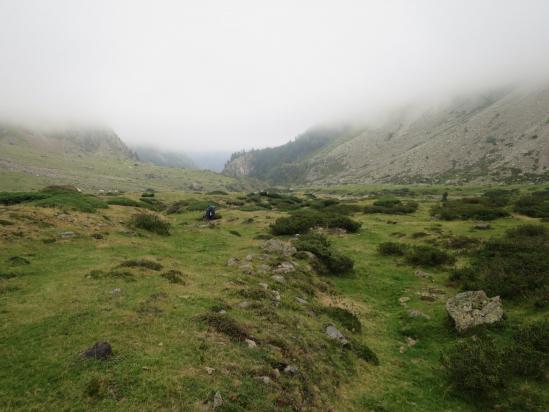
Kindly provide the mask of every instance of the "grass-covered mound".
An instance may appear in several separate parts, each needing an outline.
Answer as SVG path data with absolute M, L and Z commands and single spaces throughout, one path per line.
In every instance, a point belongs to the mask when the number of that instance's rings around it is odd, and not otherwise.
M 456 259 L 445 251 L 429 245 L 418 245 L 410 246 L 402 243 L 394 242 L 383 242 L 378 245 L 377 250 L 379 254 L 386 256 L 403 256 L 407 264 L 414 266 L 422 266 L 433 267 L 453 264 Z
M 356 232 L 360 229 L 361 224 L 347 216 L 333 213 L 325 213 L 311 209 L 294 211 L 290 216 L 279 218 L 271 225 L 270 230 L 273 235 L 284 235 L 303 234 L 308 232 L 312 227 L 340 228 L 352 233 Z
M 36 206 L 43 207 L 54 207 L 68 210 L 72 210 L 91 213 L 95 212 L 99 208 L 107 208 L 108 206 L 106 202 L 92 195 L 82 193 L 76 190 L 59 186 L 55 186 L 46 188 L 39 192 L 4 192 L 0 193 L 0 204 L 11 205 L 22 203 L 30 203 Z
M 330 242 L 324 236 L 317 234 L 306 234 L 308 235 L 301 236 L 294 244 L 298 251 L 305 251 L 313 253 L 318 258 L 320 263 L 317 267 L 317 269 L 320 273 L 337 275 L 349 272 L 353 269 L 354 263 L 352 259 L 337 252 L 332 248 Z
M 170 235 L 170 223 L 165 221 L 158 216 L 154 214 L 145 213 L 141 213 L 133 216 L 131 220 L 131 225 L 136 228 L 142 229 L 147 231 L 161 235 Z
M 110 205 L 115 205 L 133 207 L 138 207 L 143 208 L 152 209 L 152 206 L 148 203 L 141 201 L 135 201 L 135 200 L 124 197 L 117 197 L 113 198 L 109 198 L 106 203 Z
M 516 201 L 514 208 L 515 211 L 521 214 L 532 217 L 541 218 L 549 218 L 549 189 L 546 190 L 534 192 L 530 194 L 523 196 Z
M 243 199 L 247 205 L 243 207 L 250 210 L 256 208 L 256 210 L 264 209 L 291 210 L 299 209 L 305 205 L 305 200 L 295 196 L 276 192 L 277 191 L 263 191 L 255 193 L 250 193 Z
M 456 199 L 443 202 L 432 207 L 430 213 L 439 219 L 444 220 L 466 220 L 470 219 L 481 220 L 493 220 L 504 217 L 509 216 L 509 214 L 503 207 L 492 201 L 490 197 L 486 196 L 480 197 Z
M 541 225 L 523 225 L 509 231 L 502 237 L 486 241 L 479 250 L 473 253 L 470 264 L 464 268 L 455 271 L 452 275 L 452 279 L 460 282 L 464 289 L 471 290 L 482 289 L 489 295 L 500 295 L 507 298 L 519 297 L 533 293 L 547 293 L 549 285 L 549 230 Z
M 399 199 L 393 198 L 383 198 L 373 202 L 373 204 L 365 207 L 363 212 L 369 214 L 373 213 L 390 214 L 410 214 L 415 212 L 419 206 L 417 202 L 413 201 L 406 201 L 404 202 Z

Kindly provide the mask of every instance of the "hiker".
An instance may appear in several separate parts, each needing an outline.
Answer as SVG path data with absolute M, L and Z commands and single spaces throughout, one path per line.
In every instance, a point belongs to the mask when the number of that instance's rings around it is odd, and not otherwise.
M 214 206 L 210 204 L 206 209 L 204 217 L 207 220 L 214 220 L 215 218 L 215 206 Z

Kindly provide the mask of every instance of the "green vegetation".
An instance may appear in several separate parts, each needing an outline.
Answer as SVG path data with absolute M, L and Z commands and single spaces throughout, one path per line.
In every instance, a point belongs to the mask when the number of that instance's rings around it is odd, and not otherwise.
M 353 269 L 354 263 L 352 259 L 336 252 L 332 248 L 330 243 L 324 236 L 317 234 L 309 234 L 302 236 L 294 243 L 298 251 L 305 251 L 313 253 L 318 258 L 320 263 L 317 267 L 317 269 L 320 273 L 337 275 L 347 273 Z
M 465 220 L 469 219 L 484 220 L 493 220 L 510 215 L 503 207 L 498 205 L 498 202 L 493 202 L 492 198 L 488 196 L 474 198 L 465 198 L 453 200 L 449 200 L 440 204 L 436 205 L 431 208 L 431 215 L 443 220 Z
M 549 189 L 541 191 L 537 191 L 521 197 L 516 201 L 514 209 L 517 212 L 527 216 L 539 218 L 549 218 Z
M 127 260 L 121 263 L 120 263 L 119 267 L 142 268 L 144 268 L 157 271 L 161 270 L 163 266 L 160 263 L 145 259 L 130 259 L 132 260 Z
M 416 201 L 407 201 L 403 202 L 399 199 L 393 198 L 385 198 L 374 201 L 373 204 L 364 208 L 364 213 L 370 213 L 393 214 L 410 214 L 416 212 L 419 205 Z
M 308 232 L 312 227 L 340 228 L 345 230 L 350 233 L 356 233 L 360 228 L 362 224 L 346 216 L 328 213 L 324 213 L 309 209 L 311 210 L 300 210 L 293 212 L 290 216 L 279 218 L 271 226 L 271 233 L 274 235 L 282 235 L 303 234 Z
M 440 266 L 454 263 L 455 258 L 444 251 L 432 246 L 424 245 L 418 245 L 407 249 L 405 254 L 405 258 L 408 263 L 415 266 Z
M 465 290 L 483 289 L 490 295 L 499 295 L 509 298 L 519 298 L 534 293 L 540 294 L 546 292 L 549 287 L 549 257 L 547 253 L 549 242 L 549 231 L 544 225 L 524 225 L 508 230 L 504 236 L 486 241 L 478 251 L 473 254 L 470 264 L 464 268 L 456 270 L 451 278 L 460 282 Z
M 133 227 L 141 229 L 161 235 L 170 235 L 170 224 L 158 216 L 154 214 L 145 213 L 141 213 L 133 216 L 130 223 Z
M 378 252 L 382 255 L 389 256 L 403 256 L 406 251 L 406 247 L 404 244 L 395 242 L 384 242 L 379 244 L 377 248 Z
M 31 202 L 36 206 L 45 207 L 54 207 L 69 210 L 74 210 L 84 212 L 93 213 L 99 208 L 108 208 L 107 203 L 94 196 L 81 193 L 70 189 L 66 189 L 59 187 L 44 188 L 41 192 L 4 192 L 0 193 L 0 204 L 9 205 Z
M 109 198 L 107 201 L 107 204 L 112 205 L 126 206 L 135 207 L 139 207 L 144 208 L 151 209 L 151 205 L 147 203 L 140 201 L 136 201 L 128 198 L 122 197 L 117 197 L 113 198 Z

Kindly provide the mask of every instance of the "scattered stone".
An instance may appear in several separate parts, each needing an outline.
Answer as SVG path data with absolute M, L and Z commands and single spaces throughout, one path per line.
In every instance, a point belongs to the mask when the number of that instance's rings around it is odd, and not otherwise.
M 215 370 L 214 368 L 209 367 L 205 367 L 205 369 L 208 375 L 212 375 Z
M 335 340 L 337 340 L 344 345 L 348 344 L 348 340 L 345 337 L 335 326 L 331 325 L 330 325 L 326 327 L 325 331 L 327 335 L 331 338 Z
M 437 297 L 436 295 L 426 292 L 419 292 L 418 294 L 421 300 L 426 301 L 432 302 L 436 301 Z
M 245 258 L 245 260 L 250 262 L 254 259 L 254 255 L 250 255 L 252 254 L 248 255 Z
M 258 266 L 258 271 L 263 273 L 271 271 L 270 270 L 270 266 L 266 264 L 262 264 Z
M 284 373 L 291 374 L 296 374 L 298 372 L 298 368 L 296 366 L 292 365 L 287 365 L 284 369 Z
M 289 242 L 282 241 L 274 239 L 271 239 L 264 242 L 263 246 L 263 250 L 268 253 L 275 254 L 279 254 L 287 257 L 291 256 L 297 252 L 296 248 Z
M 406 341 L 407 345 L 411 347 L 416 345 L 418 341 L 419 340 L 416 340 L 410 337 L 406 337 Z
M 249 275 L 254 273 L 254 269 L 253 264 L 249 263 L 244 263 L 246 264 L 242 264 L 239 268 L 242 272 Z
M 239 264 L 239 259 L 238 259 L 234 257 L 230 257 L 227 262 L 227 265 L 230 266 L 235 266 Z
M 504 313 L 502 304 L 499 296 L 488 298 L 484 291 L 480 290 L 478 291 L 469 291 L 460 293 L 447 301 L 446 306 L 447 312 L 454 322 L 456 328 L 459 332 L 463 332 L 471 328 L 484 324 L 491 324 L 502 320 Z
M 275 378 L 279 378 L 280 377 L 280 373 L 279 369 L 274 368 L 272 372 L 275 377 Z
M 272 290 L 273 297 L 273 301 L 274 300 L 278 302 L 281 300 L 281 296 L 279 291 L 277 290 Z
M 409 317 L 414 318 L 421 318 L 429 320 L 430 318 L 430 316 L 418 310 L 410 310 L 408 313 Z
M 73 238 L 77 235 L 74 232 L 70 231 L 60 232 L 59 237 L 62 239 L 66 239 Z
M 491 227 L 489 223 L 485 222 L 477 222 L 474 226 L 475 229 L 484 230 L 490 229 Z
M 246 338 L 248 339 L 245 339 L 245 341 L 248 346 L 248 348 L 255 348 L 257 347 L 257 343 L 254 340 L 250 339 Z
M 226 310 L 222 309 L 217 313 L 222 315 L 227 313 Z
M 259 282 L 259 286 L 263 288 L 264 290 L 268 290 L 269 289 L 269 285 L 266 283 L 261 282 L 260 284 Z
M 416 270 L 414 275 L 420 278 L 430 278 L 431 276 L 430 274 L 421 270 Z
M 281 275 L 274 275 L 270 277 L 275 281 L 282 284 L 286 282 L 286 279 Z
M 240 309 L 249 308 L 247 307 L 251 306 L 252 302 L 248 301 L 243 301 L 236 305 L 237 308 L 242 308 Z
M 120 288 L 115 288 L 110 291 L 111 295 L 116 296 L 120 296 L 122 292 L 122 289 Z
M 214 394 L 213 403 L 213 409 L 215 409 L 221 407 L 223 404 L 223 399 L 220 392 L 218 391 Z
M 405 305 L 406 303 L 406 302 L 410 301 L 410 298 L 406 296 L 403 296 L 399 298 L 399 302 L 401 305 Z
M 298 303 L 303 304 L 308 304 L 308 301 L 302 298 L 298 297 L 295 298 Z
M 261 376 L 256 378 L 256 379 L 260 380 L 265 384 L 269 384 L 271 383 L 271 379 L 267 376 Z
M 285 273 L 283 274 L 294 272 L 295 270 L 295 266 L 290 262 L 286 262 L 288 261 L 280 263 L 274 271 L 276 273 Z
M 84 358 L 94 359 L 105 360 L 109 358 L 113 354 L 111 345 L 107 342 L 97 342 L 90 348 L 83 353 Z

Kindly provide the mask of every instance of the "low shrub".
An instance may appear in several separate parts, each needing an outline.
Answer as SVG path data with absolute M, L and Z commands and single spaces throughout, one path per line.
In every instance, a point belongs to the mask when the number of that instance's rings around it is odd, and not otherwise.
M 510 365 L 515 374 L 540 380 L 546 380 L 549 372 L 549 320 L 542 320 L 529 325 L 525 325 L 520 327 L 513 337 L 513 346 L 509 351 L 508 358 L 513 360 Z
M 134 215 L 131 220 L 131 224 L 133 227 L 145 230 L 161 235 L 169 235 L 171 225 L 156 215 L 147 213 L 139 213 L 141 214 Z
M 496 398 L 501 389 L 505 388 L 508 380 L 509 370 L 505 361 L 505 353 L 497 347 L 493 339 L 485 336 L 480 336 L 475 339 L 469 338 L 459 342 L 443 354 L 442 361 L 448 379 L 456 391 L 466 394 L 478 397 L 485 397 Z
M 331 244 L 324 236 L 317 234 L 307 234 L 300 237 L 294 244 L 298 251 L 307 251 L 313 253 L 318 258 L 321 265 L 317 269 L 319 272 L 327 274 L 343 274 L 351 271 L 354 266 L 354 261 L 350 258 L 336 252 L 331 248 Z
M 95 196 L 68 189 L 63 189 L 59 188 L 55 189 L 44 189 L 41 193 L 47 194 L 47 197 L 34 201 L 33 204 L 40 207 L 54 207 L 69 210 L 74 210 L 82 212 L 93 213 L 98 209 L 103 209 L 108 207 L 108 204 Z
M 514 210 L 519 213 L 528 216 L 538 218 L 549 218 L 549 189 L 535 192 L 521 197 L 515 203 Z
M 160 276 L 167 280 L 171 283 L 176 284 L 183 284 L 185 283 L 182 272 L 175 270 L 172 269 L 162 273 Z
M 145 192 L 141 194 L 141 197 L 144 198 L 153 198 L 155 197 L 155 193 L 153 192 Z
M 469 249 L 478 246 L 480 242 L 478 239 L 460 235 L 456 236 L 451 236 L 445 239 L 444 244 L 446 247 L 453 249 Z
M 377 248 L 378 252 L 382 255 L 389 256 L 403 256 L 406 251 L 406 245 L 396 242 L 384 242 L 379 244 Z
M 106 203 L 110 205 L 115 205 L 133 207 L 139 207 L 150 208 L 150 205 L 144 202 L 136 201 L 128 198 L 122 197 L 117 197 L 113 198 L 109 198 Z
M 350 345 L 353 352 L 361 359 L 365 361 L 374 365 L 379 365 L 379 360 L 377 356 L 374 351 L 370 349 L 367 345 L 356 341 L 352 341 Z
M 246 328 L 238 323 L 238 322 L 226 314 L 212 313 L 207 313 L 199 317 L 199 319 L 217 332 L 228 336 L 231 340 L 236 341 L 243 341 L 249 337 L 249 334 Z
M 362 332 L 362 326 L 360 321 L 356 315 L 348 310 L 343 308 L 332 306 L 320 308 L 320 311 L 328 316 L 335 321 L 339 322 L 343 326 L 350 331 L 358 333 Z
M 442 220 L 467 220 L 469 219 L 482 220 L 486 221 L 508 216 L 509 214 L 506 210 L 496 204 L 493 204 L 488 197 L 480 197 L 478 198 L 465 198 L 447 201 L 439 204 L 432 207 L 430 212 L 432 216 L 434 216 Z
M 119 264 L 119 267 L 136 267 L 149 269 L 157 271 L 162 269 L 163 266 L 160 263 L 153 261 L 145 259 L 130 259 L 132 260 L 127 260 Z
M 455 259 L 447 253 L 432 246 L 422 245 L 414 246 L 406 250 L 405 254 L 405 258 L 408 263 L 412 265 L 423 266 L 437 266 L 454 263 Z
M 549 287 L 549 256 L 547 252 L 549 245 L 549 230 L 541 225 L 524 225 L 508 231 L 504 236 L 485 242 L 471 257 L 469 265 L 453 272 L 451 279 L 460 282 L 463 288 L 467 290 L 484 289 L 488 295 L 499 295 L 506 298 L 515 298 L 534 293 L 541 293 Z
M 242 236 L 238 231 L 234 230 L 230 230 L 229 233 L 235 236 L 240 237 Z
M 44 199 L 48 197 L 48 195 L 44 193 L 38 192 L 0 192 L 0 204 L 5 205 L 11 205 L 38 200 Z
M 177 201 L 173 203 L 167 207 L 166 212 L 168 214 L 180 213 L 185 210 L 188 205 L 188 201 L 182 200 L 181 201 Z
M 270 227 L 272 235 L 284 235 L 303 234 L 308 232 L 311 228 L 315 227 L 340 228 L 352 233 L 358 232 L 362 224 L 346 216 L 334 214 L 324 213 L 312 210 L 298 211 L 287 217 L 278 218 Z
M 403 202 L 399 199 L 393 198 L 383 198 L 373 202 L 373 204 L 365 207 L 364 209 L 364 213 L 371 214 L 375 213 L 388 214 L 410 214 L 416 212 L 418 208 L 419 204 L 414 201 L 407 201 Z
M 165 203 L 154 198 L 148 197 L 143 198 L 143 197 L 140 199 L 143 205 L 143 207 L 145 207 L 151 210 L 158 211 L 162 211 L 166 210 L 167 206 Z

